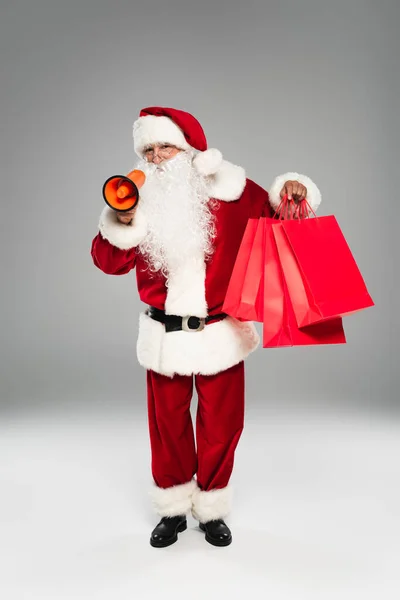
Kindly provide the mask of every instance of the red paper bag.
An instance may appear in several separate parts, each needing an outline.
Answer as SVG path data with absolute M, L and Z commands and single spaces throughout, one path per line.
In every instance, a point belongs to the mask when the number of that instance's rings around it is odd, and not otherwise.
M 249 219 L 240 245 L 223 304 L 222 311 L 240 320 L 249 320 L 238 317 L 238 311 L 240 304 L 241 294 L 245 275 L 257 228 L 258 224 L 258 219 Z
M 273 228 L 282 267 L 296 318 L 296 322 L 299 327 L 328 320 L 338 316 L 342 317 L 374 305 L 355 260 L 334 216 L 325 216 L 316 218 L 280 221 L 280 228 Z
M 331 344 L 346 343 L 342 321 L 340 317 L 299 329 L 297 325 L 294 312 L 280 262 L 275 237 L 275 228 L 279 228 L 283 222 L 273 219 L 265 218 L 265 242 L 264 277 L 263 288 L 264 292 L 263 305 L 263 314 L 264 318 L 263 325 L 263 348 L 309 345 Z
M 292 338 L 291 338 L 283 283 L 283 279 L 279 262 L 279 258 L 273 233 L 275 219 L 265 218 L 264 241 L 264 270 L 263 293 L 263 348 L 274 347 L 291 346 Z
M 259 218 L 256 231 L 245 274 L 243 284 L 240 301 L 237 314 L 244 319 L 263 322 L 263 286 L 262 288 L 264 265 L 264 232 L 265 218 Z

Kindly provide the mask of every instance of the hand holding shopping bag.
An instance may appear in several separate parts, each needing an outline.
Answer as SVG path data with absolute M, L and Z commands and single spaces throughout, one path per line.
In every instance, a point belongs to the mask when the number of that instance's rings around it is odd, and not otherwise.
M 263 348 L 310 345 L 335 344 L 346 343 L 341 317 L 325 322 L 298 329 L 293 308 L 280 261 L 274 234 L 282 225 L 282 221 L 266 217 L 265 222 L 265 253 L 263 291 Z
M 309 205 L 305 199 L 298 206 L 296 218 L 280 220 L 280 227 L 273 229 L 280 260 L 293 307 L 297 325 L 301 327 L 331 319 L 340 316 L 345 316 L 374 305 L 359 269 L 334 215 L 309 218 Z M 286 195 L 281 202 L 283 212 L 287 210 L 288 202 Z

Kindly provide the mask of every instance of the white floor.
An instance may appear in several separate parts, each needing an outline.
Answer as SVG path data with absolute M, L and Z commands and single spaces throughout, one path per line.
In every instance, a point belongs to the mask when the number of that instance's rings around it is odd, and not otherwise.
M 238 448 L 232 484 L 235 490 L 234 509 L 228 520 L 235 540 L 228 548 L 216 548 L 206 543 L 193 518 L 177 543 L 166 549 L 153 549 L 147 541 L 156 520 L 147 496 L 150 483 L 149 449 L 145 414 L 125 405 L 77 408 L 78 403 L 51 411 L 43 408 L 4 416 L 0 424 L 0 596 L 5 600 L 109 599 L 114 600 L 245 598 L 279 599 L 398 599 L 400 595 L 400 420 L 331 410 L 248 408 L 246 426 Z

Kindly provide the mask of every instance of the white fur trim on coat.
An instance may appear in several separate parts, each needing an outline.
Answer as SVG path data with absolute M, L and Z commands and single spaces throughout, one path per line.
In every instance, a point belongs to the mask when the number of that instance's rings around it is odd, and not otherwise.
M 232 498 L 233 493 L 232 486 L 230 485 L 223 488 L 204 491 L 197 486 L 192 496 L 192 507 L 191 511 L 193 517 L 203 523 L 213 520 L 227 517 L 231 510 Z
M 133 131 L 134 149 L 138 156 L 142 158 L 145 147 L 150 144 L 163 143 L 168 143 L 185 150 L 191 148 L 186 139 L 181 129 L 169 117 L 165 116 L 146 115 L 138 118 L 133 125 Z
M 195 332 L 180 331 L 166 332 L 164 325 L 142 312 L 139 317 L 139 327 L 136 350 L 139 364 L 146 369 L 150 369 L 167 376 L 172 377 L 175 373 L 183 375 L 199 374 L 212 375 L 231 367 L 243 360 L 259 346 L 260 338 L 253 322 L 242 322 L 229 316 L 222 320 L 207 324 L 203 330 Z
M 153 487 L 149 492 L 153 506 L 158 515 L 162 517 L 167 516 L 171 517 L 186 514 L 191 510 L 192 502 L 192 495 L 197 486 L 197 482 L 193 479 L 186 483 L 165 488 L 162 488 L 153 483 Z
M 209 176 L 209 191 L 210 197 L 224 201 L 233 201 L 238 199 L 242 194 L 246 184 L 246 174 L 243 168 L 225 160 L 222 160 L 220 168 L 213 174 Z
M 137 352 L 138 362 L 145 368 L 171 377 L 175 374 L 190 375 L 195 373 L 214 374 L 235 365 L 248 356 L 260 343 L 258 332 L 252 322 L 242 322 L 229 316 L 220 321 L 212 322 L 204 327 L 202 331 L 193 332 L 183 331 L 165 332 L 165 326 L 142 312 L 139 318 L 139 330 L 137 342 Z M 208 313 L 205 285 L 206 269 L 203 254 L 200 252 L 186 258 L 176 271 L 172 273 L 168 281 L 165 308 L 166 313 L 184 316 L 193 315 L 204 318 Z
M 197 154 L 193 161 L 193 165 L 197 170 L 202 175 L 206 176 L 214 174 L 218 171 L 222 164 L 222 154 L 219 150 L 214 148 L 211 148 Z
M 203 254 L 201 252 L 196 256 L 191 256 L 186 260 L 171 274 L 169 278 L 165 303 L 165 310 L 167 314 L 184 315 L 195 315 L 199 317 L 203 317 L 207 316 L 207 305 L 205 295 L 205 284 L 206 268 Z
M 321 202 L 321 192 L 315 183 L 308 176 L 300 174 L 296 172 L 287 172 L 276 177 L 273 182 L 269 194 L 270 203 L 273 209 L 276 210 L 281 202 L 280 192 L 284 184 L 287 180 L 297 180 L 307 188 L 307 200 L 313 210 L 316 211 Z
M 123 250 L 127 250 L 136 246 L 143 240 L 147 232 L 147 226 L 145 217 L 138 205 L 131 224 L 127 225 L 118 221 L 115 211 L 106 205 L 101 213 L 98 226 L 102 237 L 106 239 L 113 245 Z

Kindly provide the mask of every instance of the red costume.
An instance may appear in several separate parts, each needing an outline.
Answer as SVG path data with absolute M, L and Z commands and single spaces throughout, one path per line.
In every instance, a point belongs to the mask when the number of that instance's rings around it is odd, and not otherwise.
M 147 371 L 149 429 L 152 455 L 153 499 L 158 515 L 169 517 L 190 512 L 202 522 L 225 517 L 230 512 L 231 489 L 228 483 L 233 467 L 234 453 L 243 428 L 244 410 L 244 359 L 259 346 L 259 336 L 252 322 L 240 322 L 228 316 L 208 323 L 198 331 L 166 331 L 165 325 L 144 312 L 140 314 L 137 348 L 138 361 Z M 147 222 L 140 201 L 132 225 L 124 225 L 117 220 L 114 211 L 107 206 L 103 209 L 99 223 L 99 232 L 92 241 L 91 253 L 95 265 L 107 274 L 121 275 L 135 269 L 139 296 L 144 303 L 163 311 L 168 315 L 206 317 L 220 314 L 231 273 L 248 219 L 270 214 L 280 201 L 279 192 L 287 179 L 297 179 L 308 188 L 307 200 L 315 211 L 321 199 L 319 189 L 308 177 L 292 172 L 277 177 L 269 193 L 246 176 L 244 169 L 224 160 L 218 150 L 207 148 L 204 132 L 195 118 L 182 111 L 157 107 L 142 110 L 133 130 L 135 149 L 140 158 L 147 144 L 167 141 L 184 150 L 196 150 L 192 166 L 207 182 L 216 231 L 211 259 L 206 260 L 200 251 L 188 253 L 168 280 L 161 272 L 149 273 L 145 258 L 137 248 L 147 235 Z M 198 395 L 196 430 L 197 450 L 189 408 L 194 384 Z

